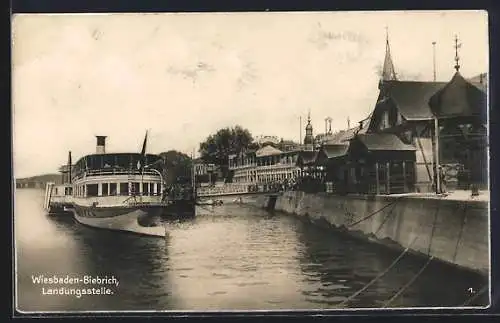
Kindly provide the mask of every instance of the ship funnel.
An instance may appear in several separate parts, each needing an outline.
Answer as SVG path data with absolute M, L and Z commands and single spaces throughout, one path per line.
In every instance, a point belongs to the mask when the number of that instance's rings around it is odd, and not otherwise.
M 99 154 L 105 154 L 105 152 L 106 140 L 107 136 L 96 136 L 97 140 L 96 149 L 96 153 Z

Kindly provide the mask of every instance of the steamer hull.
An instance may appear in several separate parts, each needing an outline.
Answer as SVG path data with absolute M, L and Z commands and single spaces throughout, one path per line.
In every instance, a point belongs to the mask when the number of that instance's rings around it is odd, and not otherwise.
M 160 205 L 129 206 L 117 207 L 91 207 L 74 205 L 74 211 L 75 219 L 80 223 L 92 227 L 111 230 L 131 232 L 141 234 L 164 237 L 166 233 L 164 226 L 147 227 L 140 224 L 142 218 L 153 218 L 161 216 L 164 210 L 164 206 Z

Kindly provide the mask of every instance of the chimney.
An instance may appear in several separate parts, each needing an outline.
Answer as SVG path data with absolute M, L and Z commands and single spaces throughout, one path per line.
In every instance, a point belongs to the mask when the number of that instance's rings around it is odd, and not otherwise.
M 97 140 L 96 149 L 96 153 L 99 154 L 105 154 L 105 145 L 106 137 L 108 136 L 96 136 Z

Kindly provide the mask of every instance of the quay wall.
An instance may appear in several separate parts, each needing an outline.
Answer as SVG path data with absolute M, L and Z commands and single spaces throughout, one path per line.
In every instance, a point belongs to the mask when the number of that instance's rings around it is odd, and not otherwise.
M 434 197 L 400 196 L 340 196 L 321 193 L 311 194 L 300 192 L 286 192 L 279 197 L 257 196 L 243 198 L 243 203 L 263 208 L 271 208 L 306 219 L 312 222 L 328 226 L 375 243 L 379 243 L 398 249 L 408 248 L 414 253 L 433 257 L 444 262 L 485 275 L 489 275 L 489 243 L 488 202 L 469 200 L 463 201 Z

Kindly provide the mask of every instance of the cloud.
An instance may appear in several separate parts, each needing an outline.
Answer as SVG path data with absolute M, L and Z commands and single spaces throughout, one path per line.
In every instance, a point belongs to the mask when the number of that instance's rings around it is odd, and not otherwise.
M 245 62 L 242 68 L 241 73 L 237 80 L 237 86 L 238 90 L 241 90 L 249 85 L 258 79 L 258 73 L 254 63 L 250 62 Z
M 194 84 L 202 74 L 212 73 L 215 72 L 215 68 L 211 65 L 207 63 L 203 62 L 198 62 L 195 66 L 187 68 L 178 68 L 173 66 L 169 66 L 166 71 L 168 74 L 175 75 L 181 75 L 185 79 L 190 79 Z
M 325 50 L 332 47 L 338 47 L 342 48 L 346 51 L 350 51 L 354 50 L 358 52 L 365 48 L 370 44 L 368 39 L 359 32 L 351 30 L 339 30 L 337 31 L 325 30 L 322 26 L 320 22 L 318 22 L 312 31 L 307 40 L 314 45 L 318 50 Z

